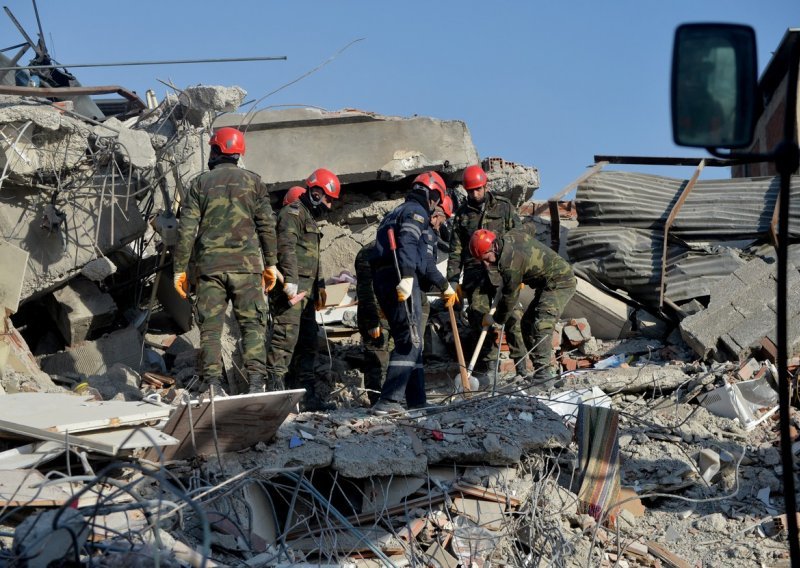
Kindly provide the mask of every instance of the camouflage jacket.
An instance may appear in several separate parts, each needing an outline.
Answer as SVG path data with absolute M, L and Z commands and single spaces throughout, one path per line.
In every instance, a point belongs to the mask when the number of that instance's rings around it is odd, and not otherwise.
M 194 178 L 182 204 L 178 242 L 174 254 L 174 272 L 185 272 L 192 256 L 199 274 L 244 273 L 260 273 L 265 265 L 274 265 L 277 260 L 275 222 L 269 200 L 267 189 L 257 174 L 240 168 L 233 164 L 222 163 Z
M 451 282 L 458 282 L 462 269 L 482 269 L 481 263 L 472 257 L 469 251 L 469 241 L 473 233 L 479 229 L 488 229 L 492 231 L 499 237 L 513 228 L 521 226 L 520 220 L 511 202 L 504 198 L 487 191 L 484 203 L 480 206 L 474 206 L 467 200 L 459 207 L 455 213 L 452 233 L 450 239 L 450 250 L 447 268 L 447 280 Z
M 500 324 L 504 323 L 518 302 L 521 285 L 525 284 L 535 289 L 551 290 L 575 287 L 575 277 L 570 264 L 555 252 L 537 240 L 534 235 L 521 227 L 510 231 L 500 238 L 497 266 L 490 271 L 490 278 L 494 284 L 500 286 L 502 291 L 502 298 L 498 305 L 494 318 Z
M 307 287 L 315 285 L 324 287 L 324 283 L 319 281 L 319 269 L 321 233 L 316 220 L 301 199 L 279 209 L 277 222 L 278 264 L 286 283 L 294 283 L 300 285 L 300 291 L 306 289 L 311 295 L 312 291 Z
M 364 330 L 369 330 L 380 326 L 380 311 L 373 287 L 373 277 L 371 261 L 375 254 L 375 242 L 373 241 L 361 247 L 355 259 L 355 269 L 357 282 L 356 291 L 358 303 L 357 308 L 357 319 L 359 327 Z

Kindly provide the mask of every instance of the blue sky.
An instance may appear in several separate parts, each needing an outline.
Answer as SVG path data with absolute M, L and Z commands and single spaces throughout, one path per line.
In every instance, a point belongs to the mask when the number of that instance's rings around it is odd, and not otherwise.
M 355 108 L 396 116 L 422 115 L 466 121 L 481 158 L 493 156 L 539 168 L 542 185 L 535 198 L 548 198 L 581 174 L 597 154 L 676 156 L 700 156 L 702 151 L 679 148 L 672 143 L 669 112 L 669 72 L 674 27 L 686 21 L 720 21 L 752 24 L 759 42 L 759 68 L 763 69 L 787 28 L 800 26 L 800 11 L 795 0 L 720 0 L 508 2 L 438 1 L 248 1 L 228 2 L 140 0 L 134 3 L 85 0 L 78 2 L 39 0 L 39 10 L 49 50 L 60 64 L 285 55 L 288 61 L 270 62 L 73 69 L 83 85 L 120 84 L 143 95 L 151 87 L 161 99 L 168 90 L 158 79 L 183 87 L 197 84 L 240 85 L 254 100 L 312 69 L 354 39 L 363 38 L 322 69 L 262 102 L 260 106 L 303 103 L 328 109 Z M 31 1 L 11 0 L 6 3 L 32 37 L 37 33 Z M 23 40 L 5 14 L 0 14 L 1 48 Z M 689 178 L 691 168 L 624 167 L 628 170 Z M 702 178 L 728 176 L 727 171 L 707 167 Z

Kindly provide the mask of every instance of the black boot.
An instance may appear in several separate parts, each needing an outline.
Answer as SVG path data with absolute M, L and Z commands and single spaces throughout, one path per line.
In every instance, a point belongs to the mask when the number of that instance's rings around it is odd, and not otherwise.
M 285 383 L 283 377 L 270 373 L 269 373 L 267 378 L 266 387 L 267 391 L 270 392 L 281 391 L 286 390 Z
M 260 374 L 250 374 L 248 378 L 249 380 L 249 394 L 263 393 L 265 388 L 265 382 L 264 375 Z
M 307 384 L 303 384 L 306 392 L 303 402 L 301 406 L 301 410 L 307 412 L 324 412 L 334 410 L 337 408 L 335 404 L 326 401 L 319 397 L 313 384 Z
M 210 397 L 213 395 L 214 398 L 225 397 L 229 396 L 222 386 L 222 380 L 219 378 L 212 378 L 207 380 L 206 384 L 206 388 L 203 393 L 208 397 Z

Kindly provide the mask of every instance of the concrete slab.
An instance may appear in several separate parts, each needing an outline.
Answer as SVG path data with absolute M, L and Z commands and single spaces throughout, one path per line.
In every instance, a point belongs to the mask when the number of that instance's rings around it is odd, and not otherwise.
M 343 183 L 383 180 L 397 180 L 428 169 L 434 169 L 455 172 L 479 161 L 467 125 L 460 121 L 444 121 L 426 117 L 401 118 L 358 111 L 342 111 L 330 112 L 309 108 L 260 111 L 249 117 L 241 128 L 246 130 L 247 154 L 244 166 L 260 174 L 265 181 L 284 189 L 303 181 L 316 168 L 325 167 L 335 172 Z M 215 128 L 240 125 L 245 117 L 238 114 L 224 114 L 214 122 Z
M 411 438 L 402 430 L 396 429 L 387 433 L 353 436 L 339 440 L 335 448 L 331 466 L 343 476 L 356 479 L 378 476 L 400 475 L 409 476 L 421 476 L 425 474 L 428 462 L 424 454 L 418 456 L 413 447 Z
M 593 370 L 567 375 L 567 387 L 576 389 L 597 387 L 608 393 L 632 393 L 670 391 L 690 381 L 690 377 L 680 368 L 673 366 L 661 366 L 650 365 L 642 367 L 618 368 L 603 370 Z
M 4 202 L 0 212 L 0 238 L 30 254 L 20 296 L 22 301 L 43 295 L 69 280 L 87 263 L 96 258 L 98 249 L 105 254 L 118 249 L 140 236 L 146 228 L 145 222 L 137 207 L 137 199 L 124 197 L 125 186 L 119 181 L 116 188 L 117 196 L 112 200 L 109 196 L 110 189 L 106 188 L 105 197 L 101 199 L 102 177 L 69 194 L 69 199 L 58 199 L 57 206 L 64 214 L 66 219 L 59 230 L 50 232 L 42 227 L 43 207 L 43 197 L 39 192 L 3 185 Z

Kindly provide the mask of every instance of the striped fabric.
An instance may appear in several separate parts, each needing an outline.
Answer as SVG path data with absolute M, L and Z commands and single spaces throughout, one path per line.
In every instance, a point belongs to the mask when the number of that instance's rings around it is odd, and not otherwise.
M 579 447 L 579 481 L 578 502 L 579 512 L 589 514 L 599 522 L 603 516 L 618 499 L 620 487 L 620 475 L 618 435 L 619 415 L 617 411 L 609 408 L 581 404 L 578 409 L 576 428 L 576 436 Z M 614 526 L 614 519 L 609 515 L 606 524 Z

